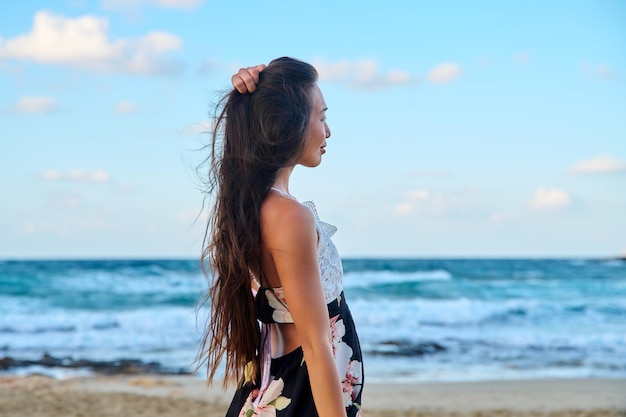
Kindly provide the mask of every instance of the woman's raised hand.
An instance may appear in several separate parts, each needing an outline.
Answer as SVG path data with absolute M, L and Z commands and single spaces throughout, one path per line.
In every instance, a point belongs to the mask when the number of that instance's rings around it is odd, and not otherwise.
M 267 65 L 261 64 L 256 66 L 244 68 L 240 68 L 238 72 L 231 77 L 231 82 L 233 86 L 238 92 L 242 94 L 247 93 L 251 93 L 255 90 L 257 85 L 259 81 L 259 73 L 265 69 Z

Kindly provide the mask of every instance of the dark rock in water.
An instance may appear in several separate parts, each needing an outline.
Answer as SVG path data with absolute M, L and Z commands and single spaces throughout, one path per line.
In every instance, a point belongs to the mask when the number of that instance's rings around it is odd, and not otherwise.
M 386 341 L 380 343 L 368 352 L 375 355 L 390 356 L 421 356 L 427 354 L 432 354 L 445 351 L 447 349 L 438 343 L 434 342 L 413 343 L 402 341 Z
M 108 362 L 106 361 L 96 361 L 85 359 L 74 359 L 70 357 L 58 358 L 45 353 L 39 360 L 23 360 L 6 357 L 0 358 L 0 370 L 6 371 L 12 369 L 23 367 L 34 366 L 69 368 L 78 369 L 87 369 L 97 373 L 108 375 L 122 374 L 126 375 L 143 374 L 190 374 L 188 370 L 166 368 L 157 362 L 145 362 L 135 359 L 122 359 Z
M 13 358 L 9 357 L 4 357 L 0 359 L 0 370 L 7 370 L 7 369 L 20 366 L 21 365 L 16 365 L 16 362 Z

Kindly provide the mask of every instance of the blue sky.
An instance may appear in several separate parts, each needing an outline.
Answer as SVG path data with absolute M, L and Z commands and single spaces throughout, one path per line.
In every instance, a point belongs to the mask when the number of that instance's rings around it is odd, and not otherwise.
M 626 253 L 626 4 L 620 1 L 436 2 L 338 2 L 309 0 L 246 2 L 200 0 L 3 1 L 0 7 L 0 175 L 0 258 L 197 257 L 201 250 L 203 221 L 194 221 L 203 204 L 195 169 L 203 154 L 212 103 L 227 86 L 232 73 L 242 66 L 266 63 L 277 56 L 292 56 L 313 63 L 319 70 L 332 133 L 322 165 L 315 169 L 297 168 L 290 189 L 301 200 L 314 200 L 323 219 L 340 228 L 334 238 L 342 256 L 429 257 L 499 257 L 610 256 Z

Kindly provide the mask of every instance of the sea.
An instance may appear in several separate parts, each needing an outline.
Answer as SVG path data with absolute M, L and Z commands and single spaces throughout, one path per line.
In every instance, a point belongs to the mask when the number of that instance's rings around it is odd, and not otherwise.
M 546 378 L 626 378 L 626 261 L 614 259 L 578 259 L 343 259 L 345 298 L 353 313 L 364 354 L 365 377 L 367 381 L 384 383 L 465 381 Z M 209 286 L 197 260 L 102 260 L 0 261 L 0 360 L 36 361 L 46 355 L 68 361 L 85 360 L 115 363 L 128 359 L 157 363 L 165 370 L 193 372 L 201 335 L 206 324 L 208 309 L 199 302 Z M 31 365 L 4 368 L 0 372 L 14 374 L 47 373 L 59 378 L 90 373 L 90 368 Z M 199 379 L 205 376 L 201 367 L 195 374 Z

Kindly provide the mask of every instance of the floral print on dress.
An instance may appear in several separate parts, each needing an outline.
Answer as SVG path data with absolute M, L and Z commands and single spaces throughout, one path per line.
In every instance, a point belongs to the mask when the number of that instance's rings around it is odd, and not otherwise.
M 270 306 L 273 310 L 272 316 L 273 320 L 277 323 L 293 323 L 293 319 L 290 313 L 286 304 L 286 300 L 283 292 L 281 288 L 276 288 L 272 290 L 268 289 L 266 291 L 266 297 Z
M 276 417 L 276 412 L 284 409 L 291 403 L 291 399 L 281 396 L 284 386 L 284 381 L 280 378 L 272 381 L 267 388 L 257 406 L 253 406 L 255 401 L 259 395 L 259 389 L 254 389 L 249 395 L 239 415 L 241 417 Z
M 344 404 L 347 406 L 352 405 L 360 393 L 363 381 L 362 380 L 362 363 L 356 360 L 352 360 L 349 364 L 348 370 L 342 382 L 342 388 L 344 400 Z
M 362 365 L 360 361 L 351 359 L 353 355 L 353 350 L 343 339 L 346 332 L 345 326 L 343 321 L 339 315 L 330 318 L 331 337 L 334 357 L 340 375 L 345 408 L 351 406 L 358 396 L 360 392 L 362 383 Z

